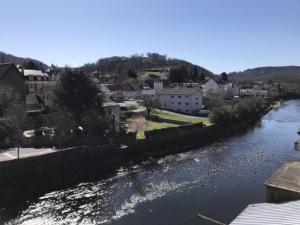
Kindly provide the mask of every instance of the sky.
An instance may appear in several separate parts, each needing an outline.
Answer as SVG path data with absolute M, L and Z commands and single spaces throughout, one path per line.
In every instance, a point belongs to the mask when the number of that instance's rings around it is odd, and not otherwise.
M 203 67 L 215 73 L 238 71 L 261 66 L 273 66 L 300 65 L 300 0 L 25 0 L 0 0 L 1 9 L 0 18 L 2 28 L 0 34 L 0 51 L 18 56 L 35 58 L 48 64 L 76 66 L 91 62 L 95 62 L 100 58 L 115 56 L 126 56 L 151 52 L 156 52 L 172 58 L 177 58 L 186 60 Z

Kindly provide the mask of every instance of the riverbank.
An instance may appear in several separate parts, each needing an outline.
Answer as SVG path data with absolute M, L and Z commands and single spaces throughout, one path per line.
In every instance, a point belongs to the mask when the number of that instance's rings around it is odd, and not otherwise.
M 264 182 L 288 159 L 299 159 L 299 152 L 294 151 L 293 143 L 299 137 L 296 132 L 300 126 L 299 113 L 300 101 L 295 101 L 282 102 L 282 107 L 273 110 L 263 117 L 255 127 L 214 144 L 192 150 L 184 153 L 174 154 L 156 159 L 147 159 L 143 161 L 132 161 L 106 176 L 101 176 L 93 182 L 85 182 L 66 188 L 44 194 L 39 198 L 13 206 L 9 209 L 0 212 L 0 224 L 8 221 L 8 224 L 40 224 L 46 220 L 46 224 L 90 224 L 123 225 L 141 224 L 148 225 L 155 224 L 159 225 L 170 224 L 206 224 L 196 215 L 200 213 L 228 224 L 249 204 L 257 203 L 266 201 Z
M 143 161 L 150 158 L 158 158 L 181 152 L 185 152 L 217 141 L 245 131 L 254 126 L 257 121 L 266 113 L 272 109 L 272 106 L 268 105 L 255 117 L 245 121 L 237 126 L 223 127 L 215 125 L 207 127 L 197 124 L 179 127 L 175 129 L 165 129 L 158 132 L 148 133 L 148 138 L 144 140 L 124 139 L 128 148 L 120 148 L 120 145 L 104 144 L 96 146 L 84 147 L 78 147 L 67 150 L 59 150 L 51 153 L 38 156 L 6 161 L 0 163 L 0 207 L 5 207 L 11 205 L 37 197 L 45 193 L 63 188 L 66 188 L 81 182 L 87 182 L 108 176 L 113 173 L 116 169 Z

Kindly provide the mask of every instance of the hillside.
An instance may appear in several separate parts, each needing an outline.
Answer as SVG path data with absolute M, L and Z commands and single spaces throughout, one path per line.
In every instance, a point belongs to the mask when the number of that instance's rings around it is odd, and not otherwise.
M 237 72 L 231 73 L 230 72 L 229 77 L 238 81 L 271 81 L 283 83 L 296 84 L 296 83 L 300 84 L 300 66 L 285 66 L 283 67 L 263 67 L 251 69 L 246 70 L 242 72 Z
M 144 70 L 151 69 L 155 70 L 156 69 L 167 69 L 179 67 L 185 67 L 190 72 L 194 66 L 196 66 L 199 74 L 203 73 L 207 76 L 211 76 L 213 73 L 204 68 L 193 64 L 183 60 L 168 58 L 167 56 L 154 53 L 149 53 L 146 55 L 134 55 L 130 57 L 118 57 L 118 56 L 107 58 L 100 59 L 95 63 L 86 64 L 80 68 L 84 71 L 90 73 L 97 71 L 98 73 L 105 74 L 107 73 L 112 74 L 117 74 L 120 80 L 128 79 L 128 72 L 131 71 L 137 72 L 138 78 L 145 76 Z M 156 74 L 153 70 L 152 74 Z
M 40 69 L 46 69 L 49 67 L 46 64 L 38 60 L 29 58 L 25 58 L 19 57 L 9 54 L 3 53 L 5 52 L 0 52 L 0 63 L 11 63 L 23 65 L 25 63 L 27 63 L 31 61 L 35 63 Z

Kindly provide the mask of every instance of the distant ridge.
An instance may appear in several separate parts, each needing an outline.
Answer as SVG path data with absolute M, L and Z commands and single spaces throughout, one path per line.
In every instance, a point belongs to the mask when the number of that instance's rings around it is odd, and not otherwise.
M 300 66 L 270 66 L 268 67 L 261 67 L 250 69 L 240 72 L 234 72 L 229 74 L 229 77 L 238 81 L 272 81 L 276 82 L 287 83 L 300 84 Z
M 19 57 L 9 54 L 5 53 L 0 51 L 0 63 L 10 63 L 19 64 L 21 65 L 30 61 L 32 61 L 39 67 L 37 68 L 43 69 L 47 69 L 49 66 L 46 64 L 38 60 L 29 58 L 25 58 Z

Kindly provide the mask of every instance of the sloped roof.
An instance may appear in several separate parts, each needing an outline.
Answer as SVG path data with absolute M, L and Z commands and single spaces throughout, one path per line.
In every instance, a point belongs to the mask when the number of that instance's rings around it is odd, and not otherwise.
M 200 91 L 200 89 L 198 88 L 167 88 L 163 89 L 157 90 L 157 94 L 160 95 L 191 95 L 196 91 Z
M 270 179 L 265 182 L 265 185 L 268 186 L 277 188 L 291 191 L 300 193 L 300 175 L 299 177 L 300 171 L 300 161 L 296 160 L 290 160 L 292 161 L 287 161 L 282 167 L 278 169 Z M 299 208 L 299 212 L 300 214 L 300 210 Z
M 31 76 L 29 75 L 34 76 L 48 76 L 48 74 L 41 72 L 43 71 L 38 70 L 34 70 L 24 69 L 23 71 L 22 69 L 24 76 Z
M 285 225 L 283 224 L 290 225 L 296 225 L 300 224 L 300 200 L 296 201 L 285 203 L 281 204 L 267 203 L 249 205 L 230 225 Z

